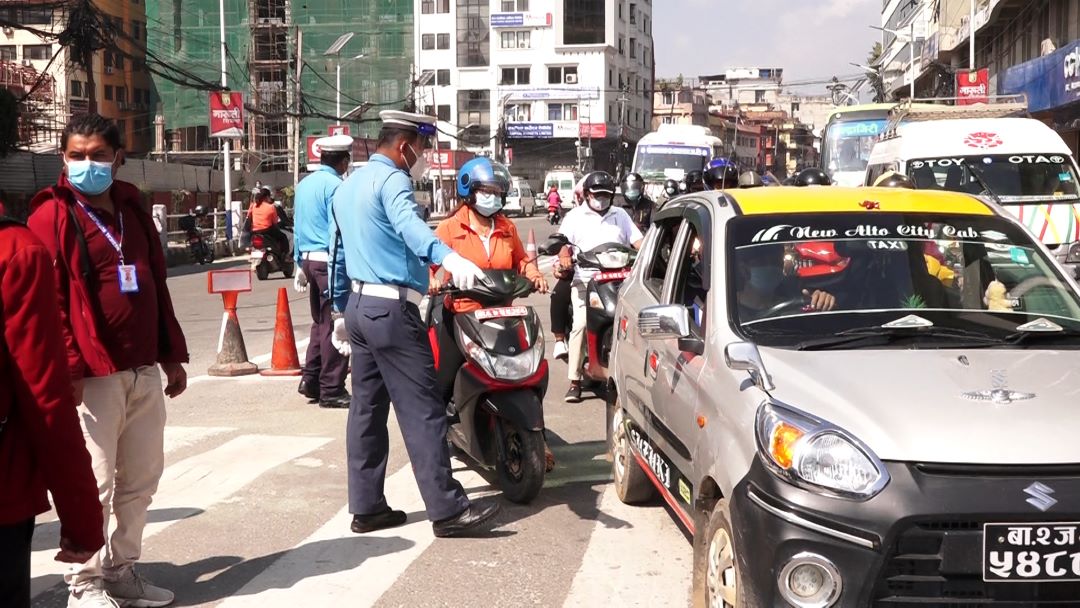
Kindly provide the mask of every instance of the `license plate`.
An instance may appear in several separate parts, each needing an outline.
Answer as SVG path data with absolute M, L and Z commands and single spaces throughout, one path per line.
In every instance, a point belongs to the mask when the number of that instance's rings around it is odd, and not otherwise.
M 261 250 L 253 250 L 251 253 L 251 258 L 256 259 L 260 259 L 264 257 L 264 252 Z
M 1080 522 L 1063 522 L 1059 523 L 1018 524 L 984 524 L 983 579 L 988 582 L 1080 582 Z
M 475 311 L 474 314 L 479 321 L 501 318 L 518 317 L 525 317 L 528 313 L 527 307 L 508 307 L 483 309 Z

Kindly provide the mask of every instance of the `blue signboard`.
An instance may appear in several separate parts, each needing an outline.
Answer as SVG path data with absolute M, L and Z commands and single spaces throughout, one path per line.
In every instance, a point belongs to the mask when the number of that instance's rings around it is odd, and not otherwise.
M 999 91 L 1003 94 L 1027 94 L 1029 111 L 1035 112 L 1056 108 L 1080 100 L 1080 41 L 1075 41 L 1053 53 L 1009 68 L 999 75 Z
M 507 27 L 521 27 L 524 25 L 525 13 L 495 13 L 490 16 L 490 23 L 492 28 Z
M 506 133 L 508 138 L 525 139 L 549 139 L 554 137 L 554 123 L 539 123 L 513 122 L 506 124 Z

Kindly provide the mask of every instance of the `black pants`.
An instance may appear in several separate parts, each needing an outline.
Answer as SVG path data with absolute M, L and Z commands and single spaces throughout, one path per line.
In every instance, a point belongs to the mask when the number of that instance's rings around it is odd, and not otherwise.
M 550 311 L 551 329 L 553 333 L 565 336 L 569 333 L 572 324 L 571 301 L 571 290 L 572 278 L 558 279 L 551 291 L 551 306 Z
M 0 525 L 0 605 L 4 608 L 30 608 L 30 579 L 31 542 L 34 529 L 34 520 L 32 518 L 21 523 L 5 525 Z
M 320 386 L 320 397 L 327 398 L 345 394 L 345 383 L 349 360 L 334 347 L 331 341 L 333 322 L 331 318 L 331 299 L 326 295 L 328 286 L 328 271 L 326 262 L 302 261 L 303 271 L 309 281 L 309 302 L 312 321 L 309 343 L 303 372 L 303 379 L 308 386 Z
M 437 326 L 437 337 L 439 352 L 439 364 L 437 372 L 437 383 L 440 394 L 445 402 L 449 402 L 453 395 L 453 391 L 456 375 L 465 362 L 465 358 L 456 341 L 454 334 L 454 314 L 452 310 L 441 305 L 435 307 L 432 314 L 440 315 L 440 321 Z

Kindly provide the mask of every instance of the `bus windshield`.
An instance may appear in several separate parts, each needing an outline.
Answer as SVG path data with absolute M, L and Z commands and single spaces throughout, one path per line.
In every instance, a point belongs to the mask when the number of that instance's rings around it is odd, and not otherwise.
M 689 171 L 703 170 L 710 157 L 711 151 L 709 147 L 701 146 L 661 145 L 647 145 L 638 147 L 633 170 L 647 180 L 659 180 L 667 178 L 680 179 Z
M 886 125 L 886 119 L 864 119 L 840 121 L 828 125 L 825 136 L 826 143 L 822 156 L 822 163 L 827 173 L 836 181 L 838 175 L 851 176 L 852 183 L 844 183 L 838 185 L 860 185 L 874 144 Z

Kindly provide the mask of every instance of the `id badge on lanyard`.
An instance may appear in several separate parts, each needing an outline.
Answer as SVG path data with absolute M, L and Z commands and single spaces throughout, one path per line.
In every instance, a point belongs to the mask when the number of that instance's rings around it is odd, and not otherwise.
M 139 292 L 136 267 L 125 263 L 122 247 L 124 235 L 124 222 L 122 210 L 118 208 L 116 212 L 119 226 L 119 240 L 115 237 L 91 209 L 80 200 L 76 200 L 80 207 L 94 223 L 105 238 L 116 251 L 119 259 L 117 268 L 119 289 L 121 293 L 132 294 Z

